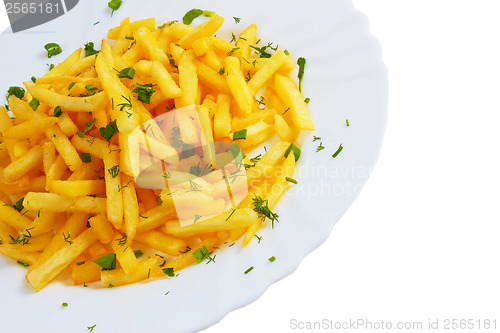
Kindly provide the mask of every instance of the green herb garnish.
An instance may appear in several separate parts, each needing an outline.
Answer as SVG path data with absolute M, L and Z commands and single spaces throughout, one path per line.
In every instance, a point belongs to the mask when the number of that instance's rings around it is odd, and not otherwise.
M 135 71 L 133 68 L 129 67 L 120 71 L 118 75 L 119 78 L 124 78 L 133 79 L 135 75 Z
M 90 153 L 82 153 L 82 157 L 81 155 L 82 161 L 84 163 L 90 163 L 92 160 Z
M 85 127 L 84 132 L 79 131 L 77 134 L 80 138 L 83 138 L 88 131 L 91 130 L 94 125 L 96 121 L 95 117 L 92 122 L 88 123 L 85 123 Z
M 143 102 L 149 105 L 151 96 L 156 92 L 153 88 L 154 85 L 150 83 L 149 84 L 145 84 L 143 85 L 138 83 L 133 85 L 134 89 L 133 92 L 138 93 L 137 99 L 142 102 Z
M 108 123 L 106 127 L 101 127 L 99 130 L 99 132 L 101 136 L 102 137 L 109 142 L 113 136 L 117 133 L 118 133 L 118 127 L 117 129 L 116 118 L 115 120 L 109 123 Z
M 205 245 L 194 252 L 192 253 L 195 259 L 198 264 L 202 262 L 209 257 L 210 254 Z
M 244 139 L 242 140 L 246 139 L 247 133 L 247 129 L 245 129 L 238 131 L 234 132 L 233 137 L 233 141 L 239 140 Z
M 10 96 L 14 95 L 15 96 L 19 99 L 21 99 L 23 98 L 25 94 L 25 90 L 23 88 L 15 86 L 10 86 L 7 92 L 7 96 L 6 98 L 8 102 L 10 97 Z
M 247 269 L 244 273 L 245 274 L 247 274 L 255 268 L 252 266 L 251 267 Z
M 116 267 L 116 254 L 112 253 L 110 253 L 106 255 L 93 261 L 95 263 L 101 267 L 102 267 L 102 271 L 114 270 Z
M 101 51 L 97 50 L 95 50 L 93 42 L 89 42 L 84 45 L 84 49 L 86 57 L 97 54 Z
M 268 206 L 268 200 L 263 200 L 261 197 L 254 194 L 254 198 L 252 198 L 252 203 L 254 207 L 253 210 L 258 213 L 262 221 L 264 221 L 266 217 L 270 219 L 272 223 L 272 227 L 274 227 L 274 222 L 279 222 L 278 219 L 279 215 L 275 213 L 271 211 L 271 210 Z
M 300 157 L 301 153 L 301 150 L 296 146 L 292 143 L 289 147 L 285 152 L 284 157 L 287 158 L 290 152 L 292 152 L 294 153 L 295 161 L 297 162 Z
M 289 177 L 284 178 L 289 182 L 290 182 L 294 184 L 298 184 L 297 180 L 294 179 Z
M 56 43 L 49 43 L 44 46 L 44 47 L 47 52 L 48 59 L 55 55 L 59 54 L 62 52 L 62 48 Z
M 120 8 L 122 4 L 122 0 L 112 0 L 108 2 L 108 7 L 112 9 L 112 14 L 110 15 L 113 15 L 114 11 L 118 10 Z
M 175 276 L 174 269 L 170 267 L 166 268 L 164 268 L 161 270 L 165 273 L 164 274 L 170 277 L 174 277 Z
M 35 98 L 31 98 L 33 99 L 29 102 L 29 106 L 35 111 L 36 111 L 40 104 L 40 102 Z
M 277 259 L 273 256 L 267 259 L 271 262 L 273 262 Z
M 193 21 L 193 20 L 202 15 L 209 18 L 214 16 L 216 14 L 212 11 L 210 11 L 198 9 L 190 9 L 183 17 L 183 23 L 187 25 L 190 25 Z
M 301 87 L 302 81 L 304 74 L 304 70 L 306 62 L 305 58 L 301 57 L 299 57 L 297 61 L 297 63 L 299 67 L 298 77 L 299 81 L 299 91 L 301 91 Z
M 332 156 L 334 158 L 336 158 L 340 153 L 343 149 L 342 143 L 337 150 Z

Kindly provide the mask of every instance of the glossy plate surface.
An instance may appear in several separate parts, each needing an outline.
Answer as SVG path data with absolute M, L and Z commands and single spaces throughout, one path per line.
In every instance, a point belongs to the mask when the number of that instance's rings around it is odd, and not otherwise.
M 217 253 L 216 263 L 202 264 L 181 271 L 179 277 L 111 289 L 77 288 L 68 282 L 56 281 L 38 293 L 33 292 L 24 280 L 25 268 L 0 256 L 0 310 L 4 319 L 1 330 L 31 332 L 86 332 L 88 326 L 96 325 L 95 332 L 141 332 L 145 327 L 150 332 L 190 332 L 199 330 L 218 322 L 230 311 L 254 301 L 273 283 L 294 272 L 303 257 L 324 242 L 336 223 L 358 195 L 376 162 L 382 144 L 387 114 L 387 73 L 381 59 L 380 45 L 370 33 L 367 17 L 355 10 L 350 0 L 304 2 L 299 0 L 249 1 L 124 1 L 122 7 L 112 15 L 103 0 L 85 0 L 60 18 L 30 30 L 13 34 L 9 30 L 0 35 L 0 92 L 47 72 L 47 64 L 60 62 L 74 50 L 93 40 L 97 46 L 108 30 L 127 16 L 134 20 L 155 16 L 159 25 L 173 19 L 181 20 L 184 13 L 193 8 L 212 10 L 227 19 L 219 36 L 230 38 L 232 31 L 236 35 L 248 25 L 256 23 L 262 43 L 272 42 L 289 51 L 293 58 L 304 57 L 307 63 L 303 84 L 304 95 L 310 98 L 310 107 L 316 131 L 303 139 L 302 154 L 295 177 L 298 181 L 278 205 L 279 223 L 272 229 L 269 223 L 257 233 L 262 237 L 261 243 L 254 241 L 244 249 L 237 245 Z M 43 47 L 48 42 L 58 42 L 63 49 L 63 53 L 48 60 Z M 342 143 L 343 151 L 334 159 L 332 155 Z M 316 153 L 320 141 L 326 149 Z M 251 266 L 255 267 L 248 275 L 243 273 Z M 272 264 L 268 260 L 272 255 L 277 259 Z M 62 309 L 62 302 L 67 302 L 70 306 Z M 242 18 L 238 25 L 232 17 Z M 322 138 L 313 143 L 313 135 Z

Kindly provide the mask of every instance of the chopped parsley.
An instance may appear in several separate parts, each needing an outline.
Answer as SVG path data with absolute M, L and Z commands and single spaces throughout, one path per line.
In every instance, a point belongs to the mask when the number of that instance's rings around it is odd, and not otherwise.
M 90 163 L 92 160 L 90 153 L 82 153 L 81 158 L 82 158 L 82 162 L 85 163 Z
M 25 90 L 23 88 L 15 86 L 10 86 L 7 92 L 7 96 L 6 98 L 8 102 L 10 97 L 10 96 L 14 95 L 15 96 L 19 99 L 21 99 L 23 98 L 25 94 Z
M 316 140 L 321 140 L 321 137 L 313 136 L 313 142 L 318 141 Z
M 107 124 L 107 125 L 108 126 L 99 128 L 99 132 L 101 136 L 102 137 L 109 142 L 110 142 L 111 138 L 117 133 L 118 133 L 118 127 L 117 129 L 116 118 L 115 120 Z
M 99 52 L 99 50 L 95 50 L 93 42 L 89 42 L 84 45 L 84 49 L 86 57 L 100 53 Z
M 137 99 L 142 102 L 143 102 L 149 105 L 151 96 L 156 92 L 153 88 L 154 85 L 150 83 L 148 84 L 140 84 L 138 83 L 133 85 L 134 89 L 133 92 L 138 93 Z
M 69 90 L 71 90 L 76 84 L 77 83 L 73 82 L 69 84 L 68 89 Z
M 103 272 L 104 271 L 113 270 L 116 268 L 116 254 L 112 253 L 110 253 L 106 255 L 93 261 L 95 263 L 101 267 Z
M 202 15 L 209 18 L 214 16 L 216 14 L 212 11 L 210 11 L 198 9 L 190 9 L 183 17 L 183 23 L 187 25 L 190 25 L 193 21 L 193 20 Z
M 62 302 L 62 307 L 68 307 L 68 303 L 64 302 L 63 304 Z
M 298 184 L 297 180 L 294 179 L 289 177 L 284 178 L 289 182 L 290 182 L 294 184 Z
M 232 18 L 234 19 L 236 24 L 239 23 L 240 23 L 241 19 L 242 18 L 234 17 Z
M 85 127 L 84 132 L 79 131 L 77 134 L 80 138 L 83 138 L 87 132 L 91 130 L 94 125 L 96 121 L 95 117 L 92 122 L 88 123 L 85 123 Z
M 268 258 L 268 261 L 273 262 L 276 260 L 275 256 L 271 256 L 273 257 Z
M 349 121 L 350 120 L 346 119 L 346 124 L 349 128 L 350 125 Z
M 251 267 L 247 269 L 244 273 L 245 274 L 247 274 L 255 268 L 252 266 Z
M 142 256 L 143 254 L 144 253 L 140 250 L 137 250 L 133 251 L 133 252 L 136 258 L 138 258 Z
M 316 152 L 318 152 L 324 149 L 325 148 L 322 144 L 322 142 L 320 142 L 319 146 L 317 148 Z
M 124 78 L 133 79 L 135 75 L 135 71 L 133 68 L 129 67 L 120 71 L 118 75 L 119 78 Z
M 169 277 L 173 277 L 175 276 L 174 269 L 171 267 L 167 267 L 169 268 L 164 268 L 162 269 L 163 273 Z

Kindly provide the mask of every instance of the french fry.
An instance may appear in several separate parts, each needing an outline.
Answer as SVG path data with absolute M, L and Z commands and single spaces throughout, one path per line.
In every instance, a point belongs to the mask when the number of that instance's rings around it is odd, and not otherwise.
M 217 239 L 213 237 L 203 240 L 194 246 L 193 246 L 191 251 L 182 254 L 178 256 L 174 259 L 168 262 L 164 267 L 167 268 L 173 268 L 174 273 L 195 263 L 196 261 L 193 253 L 205 246 L 210 251 L 214 245 L 217 241 Z M 156 277 L 164 277 L 165 275 L 163 272 L 161 267 L 157 267 L 151 272 L 151 276 Z
M 145 245 L 156 250 L 169 255 L 176 256 L 180 254 L 180 251 L 184 251 L 187 245 L 185 241 L 181 239 L 170 236 L 158 231 L 153 230 L 147 232 L 141 233 L 137 233 L 134 239 L 137 242 Z
M 44 211 L 40 211 L 40 212 L 30 225 L 26 229 L 23 233 L 28 234 L 28 230 L 32 236 L 39 236 L 53 229 L 56 221 L 61 220 L 66 218 L 65 214 L 61 213 L 48 212 Z
M 79 265 L 77 264 L 72 267 L 72 271 L 71 278 L 75 285 L 81 285 L 97 281 L 99 281 L 101 277 L 101 267 L 91 261 L 87 262 Z
M 214 138 L 220 138 L 229 137 L 231 130 L 231 117 L 229 107 L 230 107 L 229 102 L 230 104 L 229 96 L 224 94 L 219 94 L 217 97 L 217 105 L 214 117 Z
M 170 221 L 165 224 L 164 230 L 169 234 L 179 237 L 189 237 L 197 234 L 211 232 L 215 232 L 223 230 L 228 230 L 238 228 L 246 227 L 250 226 L 257 217 L 256 213 L 252 210 L 248 209 L 237 209 L 233 212 L 232 210 L 221 214 L 206 220 L 201 221 L 187 226 L 181 227 L 178 221 Z
M 112 107 L 112 115 L 117 121 L 117 126 L 120 131 L 129 132 L 131 131 L 139 125 L 138 115 L 134 112 L 133 107 L 124 107 L 121 112 L 119 104 L 123 103 L 127 103 L 127 99 L 131 100 L 131 92 L 123 84 L 115 73 L 113 73 L 112 68 L 113 64 L 106 64 L 106 57 L 111 57 L 111 50 L 109 44 L 103 40 L 101 48 L 101 51 L 96 60 L 95 67 L 104 88 L 105 96 L 109 96 L 109 101 L 111 101 Z
M 30 192 L 25 195 L 24 205 L 26 209 L 37 210 L 45 209 L 46 211 L 59 212 L 85 212 L 93 214 L 99 214 L 106 213 L 106 204 L 107 200 L 103 198 L 84 196 L 86 197 L 73 197 L 63 196 L 52 193 L 42 193 Z
M 58 121 L 58 125 L 62 132 L 68 137 L 70 137 L 74 135 L 78 132 L 78 128 L 74 123 L 67 113 L 63 113 L 59 116 Z
M 101 271 L 101 279 L 103 287 L 115 286 L 119 286 L 134 283 L 146 279 L 153 269 L 159 264 L 160 258 L 156 256 L 148 258 L 139 262 L 135 271 L 131 274 L 127 274 L 124 269 L 119 269 L 108 271 Z
M 132 249 L 127 245 L 127 241 L 123 239 L 120 235 L 116 233 L 114 239 L 111 243 L 112 248 L 116 256 L 118 261 L 123 269 L 128 275 L 132 274 L 136 271 L 138 264 L 137 259 Z
M 203 63 L 195 60 L 196 70 L 200 82 L 210 87 L 216 91 L 222 93 L 228 94 L 230 91 L 228 84 L 223 75 L 219 74 L 219 73 Z
M 314 130 L 314 128 L 307 105 L 304 100 L 304 97 L 295 84 L 289 78 L 279 74 L 275 74 L 273 81 L 274 87 L 279 96 L 290 109 L 294 125 L 299 128 L 310 131 Z
M 166 220 L 174 218 L 175 214 L 175 207 L 172 202 L 170 205 L 163 201 L 163 204 L 152 209 L 144 213 L 147 219 L 141 219 L 138 224 L 137 228 L 137 232 L 142 233 L 156 228 L 164 224 Z
M 275 114 L 274 115 L 274 129 L 277 134 L 282 141 L 286 141 L 290 142 L 294 140 L 295 138 L 294 132 L 283 118 L 281 115 Z
M 209 37 L 213 35 L 222 25 L 225 19 L 218 15 L 215 15 L 207 21 L 197 26 L 193 29 L 188 32 L 185 36 L 181 38 L 179 42 L 180 46 L 186 49 L 191 48 L 192 43 L 196 40 L 205 37 Z
M 152 63 L 151 69 L 152 77 L 157 83 L 163 95 L 167 98 L 175 98 L 181 96 L 181 90 L 176 84 L 169 73 L 160 61 L 156 61 Z
M 64 247 L 55 253 L 42 264 L 39 266 L 29 271 L 26 277 L 28 281 L 35 291 L 39 291 L 75 259 L 87 248 L 94 242 L 97 240 L 93 230 L 89 229 L 80 234 L 77 238 L 75 238 L 72 245 Z
M 137 198 L 137 194 L 133 182 L 133 178 L 127 175 L 122 174 L 122 184 L 130 184 L 122 190 L 123 194 L 124 212 L 124 217 L 123 230 L 127 236 L 127 244 L 130 245 L 135 236 L 137 227 L 139 222 L 139 210 Z
M 53 126 L 45 130 L 46 135 L 54 144 L 56 149 L 63 158 L 66 164 L 71 171 L 74 171 L 82 165 L 82 161 L 78 153 L 75 148 L 71 143 L 64 133 L 57 126 Z
M 51 231 L 46 233 L 39 236 L 27 237 L 29 236 L 24 236 L 27 241 L 26 243 L 22 242 L 16 242 L 16 244 L 8 243 L 2 244 L 3 247 L 11 249 L 22 252 L 36 252 L 41 251 L 46 248 L 46 247 L 50 242 L 54 236 L 54 233 Z M 29 233 L 26 234 L 29 235 Z
M 42 164 L 43 150 L 40 145 L 36 145 L 23 156 L 10 164 L 3 170 L 3 175 L 6 181 L 13 182 L 35 168 L 39 165 Z
M 27 121 L 15 126 L 5 129 L 2 133 L 4 138 L 11 139 L 27 139 L 39 135 L 43 134 L 45 128 L 49 127 L 57 123 L 58 119 L 54 117 L 49 117 L 44 119 Z
M 251 112 L 252 106 L 254 99 L 246 83 L 240 67 L 240 62 L 238 57 L 230 56 L 225 59 L 226 69 L 227 82 L 232 93 L 239 107 L 245 116 Z
M 36 262 L 40 254 L 39 252 L 26 252 L 24 251 L 22 252 L 15 249 L 6 248 L 2 246 L 0 246 L 0 253 L 14 260 L 19 261 L 25 264 L 31 265 Z
M 235 46 L 239 49 L 234 52 L 243 59 L 250 60 L 250 55 L 252 50 L 250 46 L 256 45 L 257 37 L 256 39 L 257 26 L 253 23 L 241 32 Z
M 49 243 L 42 252 L 36 262 L 32 264 L 30 270 L 42 264 L 56 252 L 62 248 L 68 246 L 72 245 L 74 238 L 82 232 L 86 226 L 87 215 L 83 213 L 74 213 L 67 219 L 62 219 L 63 225 L 56 232 L 56 233 Z
M 112 226 L 107 219 L 105 215 L 101 214 L 89 219 L 89 223 L 94 230 L 99 241 L 104 244 L 110 243 L 114 235 L 114 231 Z
M 86 97 L 72 97 L 59 94 L 43 87 L 38 86 L 31 82 L 24 82 L 27 91 L 35 98 L 47 105 L 51 107 L 59 106 L 66 111 L 79 112 L 91 112 L 96 109 L 104 108 L 108 100 L 108 98 L 105 92 L 99 92 L 94 95 Z
M 101 180 L 77 180 L 69 181 L 55 180 L 51 180 L 50 191 L 53 193 L 65 196 L 71 196 L 75 197 L 92 195 L 105 193 L 106 189 L 105 182 Z
M 273 77 L 273 76 L 289 59 L 282 49 L 280 49 L 271 56 L 264 66 L 257 71 L 248 82 L 248 88 L 252 95 L 255 95 L 259 89 L 263 87 L 266 82 Z
M 179 103 L 175 103 L 180 107 L 195 104 L 197 94 L 198 86 L 198 79 L 196 69 L 194 62 L 194 55 L 192 51 L 186 51 L 181 54 L 179 65 L 179 84 L 182 94 L 179 99 Z
M 165 66 L 169 65 L 169 60 L 167 56 L 149 29 L 145 27 L 140 27 L 137 31 L 137 38 L 139 45 L 142 45 L 146 50 L 151 60 L 159 62 Z
M 109 221 L 114 225 L 116 229 L 120 229 L 123 222 L 123 197 L 121 192 L 123 188 L 119 174 L 120 170 L 119 169 L 120 157 L 118 152 L 113 151 L 109 153 L 104 153 L 103 159 L 104 163 L 107 203 L 107 216 Z M 123 185 L 128 187 L 128 184 Z
M 17 235 L 18 231 L 9 225 L 5 223 L 0 221 L 0 240 L 4 243 L 11 241 L 10 235 L 11 236 Z
M 43 78 L 57 77 L 65 74 L 71 66 L 75 64 L 80 59 L 80 55 L 82 50 L 80 47 L 79 49 L 75 50 L 71 55 L 62 62 L 56 66 L 51 70 L 45 74 L 44 73 Z

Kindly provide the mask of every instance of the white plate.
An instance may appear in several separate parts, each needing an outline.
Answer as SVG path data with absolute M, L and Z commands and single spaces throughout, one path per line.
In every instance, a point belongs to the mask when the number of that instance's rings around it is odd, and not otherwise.
M 355 10 L 350 0 L 304 2 L 299 0 L 249 1 L 125 1 L 112 18 L 104 0 L 84 0 L 64 16 L 31 30 L 14 34 L 8 31 L 0 35 L 0 91 L 46 72 L 48 63 L 61 61 L 73 50 L 91 40 L 98 45 L 108 29 L 119 24 L 120 19 L 129 16 L 132 20 L 155 16 L 159 23 L 174 19 L 180 20 L 185 12 L 192 8 L 211 9 L 227 19 L 219 35 L 230 36 L 231 32 L 238 33 L 252 22 L 258 24 L 258 32 L 263 41 L 273 41 L 289 51 L 293 58 L 301 56 L 308 60 L 302 90 L 311 100 L 310 107 L 317 130 L 313 134 L 323 139 L 312 143 L 312 134 L 305 139 L 295 179 L 299 181 L 282 200 L 277 208 L 281 220 L 272 230 L 269 224 L 257 233 L 263 237 L 260 243 L 253 241 L 245 250 L 237 245 L 216 254 L 216 263 L 202 264 L 183 270 L 177 278 L 110 289 L 83 288 L 60 281 L 53 282 L 39 293 L 33 293 L 24 280 L 25 269 L 5 258 L 0 258 L 0 309 L 3 332 L 86 332 L 88 326 L 97 325 L 94 332 L 140 332 L 147 328 L 148 332 L 190 332 L 199 330 L 218 322 L 230 311 L 254 301 L 273 283 L 294 272 L 303 257 L 324 242 L 333 227 L 357 196 L 376 162 L 382 142 L 387 114 L 387 72 L 382 62 L 379 44 L 370 34 L 367 18 Z M 47 42 L 58 42 L 65 52 L 48 60 L 43 47 Z M 330 157 L 342 142 L 344 149 L 336 159 Z M 317 153 L 316 148 L 320 142 L 327 148 Z M 242 22 L 236 25 L 232 17 L 240 17 Z M 266 260 L 271 256 L 278 258 L 273 264 Z M 255 267 L 248 275 L 243 274 L 251 265 Z M 70 307 L 62 308 L 61 302 L 68 302 Z M 350 127 L 346 127 L 346 119 L 350 120 Z

